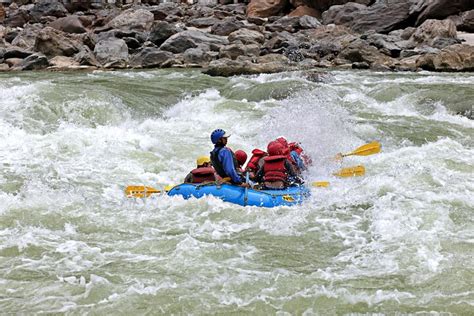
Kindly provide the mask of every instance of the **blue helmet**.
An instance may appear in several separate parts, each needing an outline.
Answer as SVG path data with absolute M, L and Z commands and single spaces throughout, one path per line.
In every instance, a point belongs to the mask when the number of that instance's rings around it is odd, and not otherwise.
M 231 135 L 225 134 L 227 133 L 223 130 L 221 129 L 217 129 L 212 132 L 210 137 L 213 144 L 215 144 L 223 137 L 228 137 Z

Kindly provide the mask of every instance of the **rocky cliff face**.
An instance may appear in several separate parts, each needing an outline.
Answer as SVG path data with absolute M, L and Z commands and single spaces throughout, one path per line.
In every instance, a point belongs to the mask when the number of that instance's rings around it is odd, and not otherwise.
M 348 1 L 342 0 L 252 0 L 248 6 L 244 3 L 221 5 L 195 5 L 164 3 L 158 5 L 138 4 L 118 8 L 114 6 L 104 7 L 79 6 L 67 8 L 58 0 L 39 0 L 35 4 L 0 6 L 0 71 L 12 70 L 177 67 L 202 67 L 208 73 L 214 75 L 248 74 L 323 67 L 413 71 L 420 69 L 440 71 L 472 71 L 474 67 L 474 35 L 466 32 L 473 32 L 474 2 L 462 0 L 453 1 L 435 0 Z

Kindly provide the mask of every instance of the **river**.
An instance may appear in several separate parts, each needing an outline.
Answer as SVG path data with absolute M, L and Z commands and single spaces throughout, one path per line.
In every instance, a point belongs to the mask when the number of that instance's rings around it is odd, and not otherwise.
M 154 70 L 80 73 L 0 73 L 0 309 L 2 314 L 64 313 L 69 314 L 175 314 L 339 315 L 376 313 L 472 315 L 474 307 L 474 122 L 471 118 L 474 101 L 474 74 L 394 73 L 330 71 L 317 76 L 298 72 L 226 78 L 209 77 L 193 70 Z M 179 184 L 201 155 L 207 155 L 212 148 L 208 135 L 217 127 L 230 131 L 229 147 L 250 152 L 254 147 L 265 149 L 268 141 L 280 135 L 299 141 L 315 162 L 306 175 L 307 182 L 325 180 L 331 182 L 328 188 L 312 188 L 312 196 L 300 206 L 275 208 L 241 207 L 211 197 L 191 200 L 160 195 L 144 200 L 127 199 L 122 191 L 126 185 L 139 184 L 162 188 L 168 184 Z M 373 140 L 382 143 L 382 152 L 373 156 L 345 158 L 342 165 L 330 159 L 338 152 L 347 152 Z M 361 164 L 366 168 L 366 176 L 340 179 L 330 175 L 337 169 Z

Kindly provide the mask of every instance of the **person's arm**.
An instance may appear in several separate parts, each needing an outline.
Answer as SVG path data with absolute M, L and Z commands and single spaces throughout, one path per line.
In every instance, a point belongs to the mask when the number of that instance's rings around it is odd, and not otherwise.
M 297 167 L 301 170 L 304 170 L 306 167 L 303 161 L 296 151 L 292 151 L 291 154 L 291 156 L 296 163 Z
M 259 169 L 255 177 L 255 181 L 260 183 L 264 181 L 263 180 L 264 172 L 263 167 Z
M 241 184 L 242 183 L 242 179 L 241 178 L 238 174 L 235 168 L 232 155 L 230 151 L 226 147 L 219 152 L 219 154 L 222 158 L 222 164 L 225 172 L 227 176 L 231 177 L 232 181 L 237 184 Z
M 289 180 L 292 181 L 294 181 L 296 183 L 303 183 L 302 179 L 299 177 L 294 169 L 293 165 L 287 160 L 285 160 L 285 167 L 287 171 Z
M 185 177 L 184 182 L 185 183 L 192 183 L 193 181 L 193 176 L 191 172 Z

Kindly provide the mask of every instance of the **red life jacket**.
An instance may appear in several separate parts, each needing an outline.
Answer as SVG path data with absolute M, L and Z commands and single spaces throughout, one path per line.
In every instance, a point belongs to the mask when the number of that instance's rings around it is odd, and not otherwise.
M 250 171 L 256 171 L 259 169 L 259 165 L 258 164 L 259 160 L 268 155 L 267 154 L 267 153 L 259 149 L 254 149 L 252 152 L 252 156 L 247 164 L 247 165 L 246 169 Z
M 191 171 L 191 172 L 193 176 L 193 182 L 191 183 L 196 183 L 211 182 L 215 181 L 214 168 L 210 167 L 200 167 L 202 168 L 197 168 Z
M 285 166 L 286 156 L 282 155 L 273 156 L 265 157 L 263 166 L 264 174 L 264 181 L 282 181 L 287 182 L 287 171 Z

